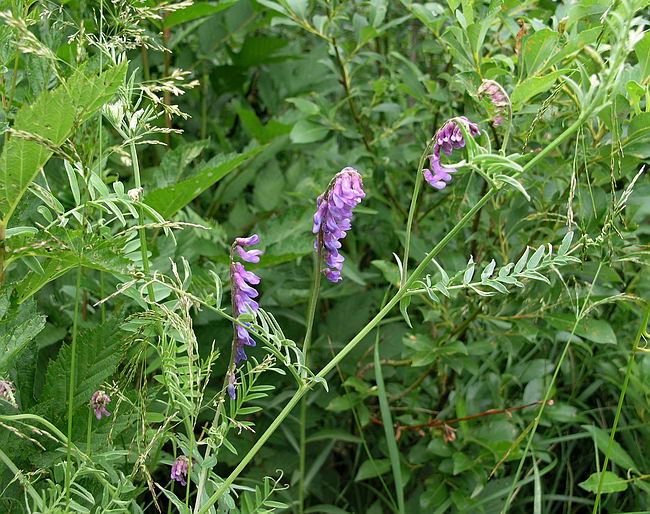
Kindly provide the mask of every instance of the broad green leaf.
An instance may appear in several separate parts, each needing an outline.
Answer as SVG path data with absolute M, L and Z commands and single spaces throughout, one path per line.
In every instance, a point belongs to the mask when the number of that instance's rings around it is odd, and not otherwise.
M 297 14 L 299 18 L 305 18 L 307 6 L 308 6 L 308 0 L 286 0 L 287 4 L 292 11 Z
M 266 125 L 263 125 L 253 110 L 245 109 L 237 106 L 237 112 L 244 127 L 251 135 L 261 143 L 266 143 L 271 141 L 277 137 L 290 132 L 291 130 L 291 126 L 280 123 L 275 120 L 268 121 Z
M 642 82 L 650 76 L 650 32 L 646 31 L 645 36 L 639 41 L 637 43 L 635 47 L 635 52 L 639 63 L 640 69 L 640 78 Z
M 8 365 L 12 363 L 13 358 L 17 356 L 21 351 L 35 336 L 41 332 L 45 325 L 45 316 L 38 314 L 36 310 L 35 302 L 31 301 L 17 306 L 11 307 L 9 298 L 12 290 L 6 289 L 0 293 L 0 374 L 4 373 Z
M 620 492 L 625 491 L 628 487 L 628 482 L 614 473 L 605 470 L 604 475 L 602 492 L 607 493 Z M 580 483 L 579 486 L 585 490 L 594 493 L 596 493 L 598 489 L 600 478 L 600 474 L 597 472 L 591 474 L 588 479 Z
M 607 321 L 588 318 L 584 318 L 578 324 L 575 331 L 575 334 L 593 342 L 601 344 L 616 344 L 617 341 L 616 336 L 611 326 Z M 546 321 L 554 327 L 567 332 L 571 332 L 575 322 L 575 316 L 568 314 L 553 314 L 545 317 Z
M 308 115 L 314 115 L 320 113 L 320 108 L 316 104 L 310 101 L 303 98 L 288 98 L 285 100 L 293 104 L 302 112 Z
M 290 134 L 291 141 L 294 143 L 309 143 L 318 141 L 324 138 L 328 134 L 329 130 L 328 128 L 316 123 L 306 120 L 300 120 L 293 127 Z
M 609 457 L 612 461 L 626 470 L 636 470 L 637 468 L 629 453 L 615 440 L 613 440 Z M 602 453 L 606 454 L 609 446 L 610 434 L 609 432 L 593 425 L 582 425 L 583 428 L 593 436 L 597 446 Z
M 164 20 L 164 27 L 169 28 L 182 23 L 204 17 L 209 16 L 227 8 L 237 3 L 238 0 L 222 0 L 218 2 L 197 2 L 185 8 L 169 13 Z
M 562 70 L 558 70 L 540 77 L 529 77 L 521 83 L 516 86 L 511 96 L 511 100 L 514 106 L 520 107 L 525 102 L 533 97 L 550 89 L 558 78 L 565 72 Z
M 558 42 L 559 36 L 558 32 L 545 28 L 532 34 L 524 40 L 522 46 L 523 58 L 526 65 L 527 76 L 530 77 L 543 70 L 543 66 L 551 57 Z
M 88 77 L 80 69 L 67 82 L 50 91 L 43 91 L 33 103 L 25 105 L 18 111 L 13 128 L 24 134 L 30 134 L 30 139 L 17 135 L 13 135 L 3 149 L 0 159 L 0 212 L 6 225 L 22 197 L 40 170 L 53 154 L 53 150 L 63 144 L 71 134 L 74 125 L 86 120 L 113 96 L 123 79 L 128 62 L 124 61 L 99 75 Z
M 361 397 L 358 393 L 352 392 L 341 395 L 335 398 L 328 404 L 327 409 L 336 412 L 340 412 L 348 410 L 359 404 L 361 400 Z
M 286 39 L 264 36 L 248 36 L 244 42 L 239 53 L 233 57 L 233 63 L 238 66 L 245 67 L 250 67 L 257 66 L 283 60 L 290 58 L 285 56 L 271 57 L 274 53 L 288 44 Z
M 360 466 L 354 481 L 360 481 L 380 476 L 390 471 L 391 467 L 389 459 L 373 459 L 364 461 Z
M 194 176 L 177 184 L 154 190 L 145 195 L 144 202 L 158 212 L 165 218 L 169 218 L 210 187 L 230 172 L 259 153 L 264 147 L 260 146 L 241 154 L 231 154 L 224 157 L 224 161 L 217 166 L 209 168 Z

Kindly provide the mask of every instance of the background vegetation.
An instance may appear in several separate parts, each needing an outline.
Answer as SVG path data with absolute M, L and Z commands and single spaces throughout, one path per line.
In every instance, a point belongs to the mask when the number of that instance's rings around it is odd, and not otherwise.
M 50 2 L 3 0 L 0 30 L 0 87 L 3 140 L 0 170 L 0 508 L 4 512 L 351 512 L 632 512 L 650 510 L 650 363 L 645 349 L 649 294 L 650 186 L 642 166 L 650 157 L 650 43 L 648 1 L 550 1 L 226 0 L 196 3 L 125 0 Z M 308 364 L 314 375 L 354 338 L 397 291 L 405 298 L 371 331 L 307 395 L 303 348 L 311 285 L 315 199 L 345 165 L 362 173 L 366 194 L 341 249 L 346 257 L 342 283 L 322 282 Z M 249 268 L 262 277 L 256 344 L 240 367 L 237 401 L 224 396 L 232 335 L 228 263 L 233 238 L 259 233 L 264 256 Z M 452 158 L 467 161 L 443 192 L 424 185 L 416 199 L 412 232 L 406 226 L 421 156 L 441 124 L 459 115 L 478 123 L 482 135 Z M 301 478 L 300 408 L 288 415 L 243 470 L 230 474 L 299 389 L 304 395 L 305 470 Z M 494 127 L 494 107 L 477 93 L 484 78 L 499 82 L 511 98 L 512 117 Z M 406 294 L 401 267 L 414 268 L 457 225 L 458 231 Z M 181 455 L 191 456 L 187 487 L 170 480 L 171 465 Z M 108 393 L 111 416 L 97 420 L 88 402 L 98 389 Z M 411 258 L 400 262 L 408 240 Z

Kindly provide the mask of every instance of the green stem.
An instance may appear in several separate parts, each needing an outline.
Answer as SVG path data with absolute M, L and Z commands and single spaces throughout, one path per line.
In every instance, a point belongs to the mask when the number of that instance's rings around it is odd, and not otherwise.
M 367 334 L 375 328 L 407 292 L 409 287 L 422 275 L 432 260 L 448 243 L 462 229 L 496 192 L 494 188 L 488 191 L 427 255 L 400 289 L 369 323 L 317 374 L 315 378 L 323 378 L 333 370 L 339 362 L 363 340 Z M 300 387 L 288 403 L 236 467 L 197 514 L 205 514 L 234 481 L 291 411 L 298 402 L 316 382 L 312 381 Z
M 148 277 L 150 269 L 147 244 L 146 233 L 144 226 L 144 210 L 141 205 L 138 208 L 138 214 L 139 218 L 138 222 L 140 226 L 138 230 L 140 239 L 141 252 L 144 272 Z M 141 187 L 141 181 L 139 164 L 135 142 L 130 142 L 130 150 L 134 176 L 135 186 L 139 191 Z M 150 302 L 154 302 L 155 298 L 153 284 L 149 281 L 147 288 Z M 139 193 L 142 197 L 142 192 Z
M 70 366 L 70 371 L 68 393 L 68 412 L 67 435 L 67 455 L 66 478 L 65 484 L 66 490 L 66 505 L 69 505 L 70 499 L 71 472 L 72 470 L 72 441 L 73 419 L 74 395 L 75 394 L 77 357 L 76 353 L 78 326 L 80 300 L 81 278 L 82 266 L 77 266 L 76 280 L 75 303 L 72 332 Z
M 319 233 L 318 250 L 314 257 L 313 277 L 310 297 L 308 306 L 306 322 L 306 331 L 303 346 L 303 355 L 305 368 L 309 367 L 308 353 L 311 344 L 313 328 L 320 287 L 322 254 L 320 237 Z M 305 484 L 306 456 L 306 423 L 307 399 L 303 398 L 300 405 L 300 437 L 299 446 L 300 450 L 299 461 L 299 513 L 304 514 Z
M 410 206 L 407 221 L 404 249 L 404 254 L 402 264 L 402 274 L 400 284 L 404 283 L 406 281 L 410 248 L 410 243 L 413 223 L 420 191 L 423 183 L 423 176 L 422 171 L 426 158 L 429 154 L 433 145 L 435 137 L 435 135 L 427 144 L 424 151 L 421 156 L 418 165 L 416 178 Z
M 92 423 L 93 409 L 89 407 L 88 411 L 87 422 L 87 427 L 86 450 L 86 454 L 90 457 L 92 445 Z
M 643 335 L 646 331 L 650 317 L 650 304 L 648 304 L 640 326 L 635 338 L 634 344 L 630 355 L 628 361 L 626 373 L 620 394 L 617 409 L 611 430 L 610 437 L 604 462 L 601 470 L 596 497 L 593 508 L 592 513 L 595 514 L 598 510 L 599 505 L 604 483 L 604 477 L 609 461 L 610 454 L 612 450 L 615 438 L 617 428 L 621 414 L 626 393 L 629 383 L 636 354 L 639 348 L 639 344 Z
M 0 221 L 0 287 L 4 282 L 5 257 L 5 225 Z

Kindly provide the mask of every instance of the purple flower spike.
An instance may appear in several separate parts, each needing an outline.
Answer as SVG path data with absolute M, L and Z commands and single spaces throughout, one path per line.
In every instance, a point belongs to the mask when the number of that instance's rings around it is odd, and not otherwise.
M 107 404 L 111 402 L 110 396 L 100 389 L 99 391 L 94 392 L 91 398 L 90 405 L 94 410 L 96 418 L 99 420 L 104 416 L 108 417 L 108 416 L 112 415 L 105 408 Z
M 320 195 L 317 199 L 317 210 L 313 218 L 313 233 L 317 235 L 314 246 L 317 251 L 322 250 L 326 267 L 323 271 L 327 279 L 333 283 L 342 280 L 340 272 L 343 266 L 344 258 L 338 251 L 341 246 L 340 240 L 346 237 L 346 231 L 351 229 L 352 210 L 366 196 L 363 190 L 363 183 L 360 175 L 354 168 L 346 167 L 334 177 L 324 194 Z
M 445 188 L 447 184 L 452 179 L 451 174 L 457 171 L 454 167 L 442 167 L 440 153 L 441 151 L 450 156 L 454 149 L 458 149 L 463 148 L 466 144 L 461 130 L 454 120 L 461 121 L 472 137 L 476 137 L 480 132 L 478 125 L 470 121 L 466 117 L 462 116 L 457 118 L 447 121 L 437 133 L 435 137 L 435 142 L 432 155 L 429 156 L 431 169 L 423 169 L 423 175 L 426 181 L 436 189 L 441 190 Z
M 259 293 L 253 286 L 258 285 L 261 280 L 256 274 L 245 269 L 243 263 L 231 261 L 231 280 L 233 311 L 235 317 L 245 314 L 258 312 L 259 304 L 253 299 L 258 297 Z M 250 336 L 246 328 L 235 324 L 234 364 L 247 359 L 243 346 L 255 346 L 255 342 Z M 247 262 L 259 262 L 259 257 L 263 252 L 259 250 L 244 250 L 240 244 L 248 246 L 259 243 L 259 238 L 256 234 L 248 238 L 237 238 L 233 246 L 243 260 Z M 227 389 L 231 398 L 235 399 L 234 376 L 234 371 L 228 380 L 232 380 Z
M 189 459 L 185 456 L 179 456 L 175 461 L 172 466 L 171 471 L 171 479 L 172 479 L 178 482 L 183 486 L 187 485 L 186 479 L 188 471 L 189 465 Z

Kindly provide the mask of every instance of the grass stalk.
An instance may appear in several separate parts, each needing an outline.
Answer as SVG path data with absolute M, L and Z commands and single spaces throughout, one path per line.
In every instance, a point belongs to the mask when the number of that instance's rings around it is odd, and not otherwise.
M 635 339 L 631 352 L 628 359 L 627 367 L 623 385 L 621 389 L 613 425 L 610 432 L 610 436 L 604 462 L 600 473 L 597 491 L 592 512 L 594 514 L 598 512 L 599 506 L 604 484 L 604 480 L 613 446 L 618 425 L 622 411 L 625 397 L 629 385 L 636 354 L 639 350 L 639 344 L 644 334 L 646 333 L 650 316 L 650 302 L 647 306 L 637 333 Z
M 318 250 L 314 256 L 314 260 L 312 284 L 306 319 L 306 329 L 303 347 L 303 355 L 305 367 L 309 367 L 308 355 L 311 344 L 313 328 L 319 293 L 320 290 L 322 254 L 319 233 Z M 305 486 L 306 456 L 306 427 L 307 419 L 306 415 L 307 407 L 307 399 L 303 398 L 300 405 L 300 423 L 299 446 L 300 451 L 299 460 L 299 513 L 304 514 Z
M 77 350 L 77 342 L 81 284 L 82 267 L 78 265 L 76 275 L 75 304 L 72 331 L 72 337 L 70 349 L 70 371 L 68 389 L 67 430 L 67 461 L 65 481 L 66 497 L 66 505 L 69 505 L 71 492 L 70 488 L 71 484 L 72 464 L 72 441 L 73 421 L 74 399 L 76 384 Z
M 144 215 L 144 210 L 142 206 L 138 206 L 138 221 L 140 228 L 138 228 L 142 259 L 143 269 L 147 277 L 150 273 L 150 267 L 147 244 Z M 139 164 L 135 142 L 129 144 L 134 176 L 134 180 L 136 189 L 142 192 L 142 188 Z M 155 296 L 152 282 L 148 282 L 147 287 L 150 302 L 155 302 Z

